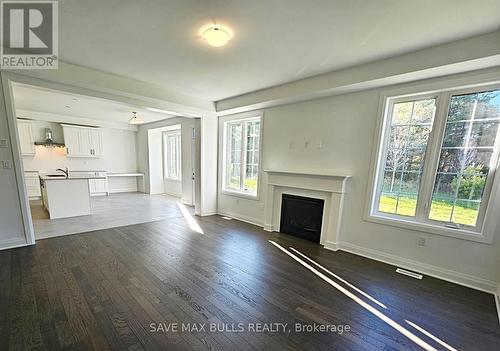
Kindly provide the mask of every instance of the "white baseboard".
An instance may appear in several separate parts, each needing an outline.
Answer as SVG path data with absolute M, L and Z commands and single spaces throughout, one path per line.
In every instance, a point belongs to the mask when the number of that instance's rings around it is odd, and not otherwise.
M 499 320 L 499 325 L 500 323 L 500 284 L 499 282 L 497 289 L 497 293 L 496 291 L 495 297 L 497 312 Z
M 138 192 L 138 190 L 135 186 L 135 188 L 127 188 L 111 189 L 110 188 L 109 193 L 123 193 L 134 192 Z
M 375 260 L 417 272 L 426 275 L 475 289 L 493 294 L 497 294 L 498 282 L 493 281 L 454 271 L 431 265 L 417 261 L 386 253 L 381 251 L 362 247 L 351 243 L 341 243 L 340 250 L 348 252 Z
M 230 217 L 240 221 L 254 225 L 261 227 L 263 226 L 261 221 L 252 217 L 244 216 L 237 214 L 225 211 L 218 211 L 218 215 Z
M 323 245 L 324 248 L 333 251 L 339 251 L 337 250 L 341 249 L 340 245 L 337 243 L 329 241 L 325 241 Z
M 273 231 L 273 226 L 269 224 L 264 224 L 263 227 L 264 230 L 269 232 L 273 232 L 274 230 Z
M 9 249 L 26 246 L 29 246 L 24 238 L 14 238 L 16 239 L 12 239 L 2 240 L 0 242 L 0 250 L 4 250 Z
M 218 212 L 213 210 L 208 210 L 210 211 L 201 211 L 201 213 L 199 215 L 203 217 L 203 216 L 207 216 L 216 215 L 218 214 Z

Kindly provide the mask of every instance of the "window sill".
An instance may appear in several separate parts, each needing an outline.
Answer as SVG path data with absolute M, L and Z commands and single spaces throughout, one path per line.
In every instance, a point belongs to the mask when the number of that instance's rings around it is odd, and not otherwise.
M 439 225 L 428 223 L 415 222 L 415 221 L 399 218 L 391 218 L 375 214 L 371 214 L 364 217 L 365 221 L 397 227 L 409 230 L 413 230 L 438 235 L 487 244 L 492 244 L 492 238 L 487 237 L 482 233 L 464 229 L 455 229 L 449 228 Z
M 258 191 L 257 189 L 257 194 L 254 195 L 249 193 L 242 192 L 225 189 L 222 189 L 221 192 L 224 195 L 239 197 L 251 200 L 259 201 Z

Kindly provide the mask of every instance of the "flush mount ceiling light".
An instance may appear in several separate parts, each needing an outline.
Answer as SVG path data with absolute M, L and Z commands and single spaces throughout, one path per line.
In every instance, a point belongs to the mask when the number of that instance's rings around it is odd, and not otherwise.
M 129 121 L 128 123 L 131 125 L 135 125 L 144 123 L 144 121 L 138 117 L 137 116 L 137 112 L 133 112 L 133 116 L 132 117 Z
M 202 29 L 201 35 L 206 42 L 210 45 L 216 47 L 220 47 L 225 45 L 232 37 L 230 30 L 226 28 L 219 25 L 212 25 Z

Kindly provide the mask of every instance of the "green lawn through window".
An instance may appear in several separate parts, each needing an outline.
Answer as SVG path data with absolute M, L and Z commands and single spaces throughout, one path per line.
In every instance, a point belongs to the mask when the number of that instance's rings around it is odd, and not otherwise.
M 254 192 L 256 192 L 257 188 L 257 179 L 255 178 L 246 178 L 244 182 L 244 184 L 246 189 L 250 189 Z
M 455 205 L 455 208 L 453 212 L 453 222 L 469 226 L 475 226 L 478 214 L 478 207 L 470 207 Z M 453 207 L 453 203 L 445 200 L 433 200 L 429 216 L 430 219 L 446 222 L 449 222 L 451 212 Z M 399 197 L 398 214 L 409 216 L 414 216 L 416 207 L 416 199 L 408 197 Z M 384 195 L 380 197 L 379 211 L 389 213 L 395 213 L 397 198 L 392 196 Z

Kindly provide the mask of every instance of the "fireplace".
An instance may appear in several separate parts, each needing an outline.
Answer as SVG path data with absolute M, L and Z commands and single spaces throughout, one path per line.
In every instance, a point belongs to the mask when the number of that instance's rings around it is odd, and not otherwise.
M 282 194 L 281 211 L 280 232 L 289 234 L 308 240 L 319 243 L 321 235 L 322 223 L 324 204 L 324 200 L 320 199 L 299 196 L 286 194 Z

